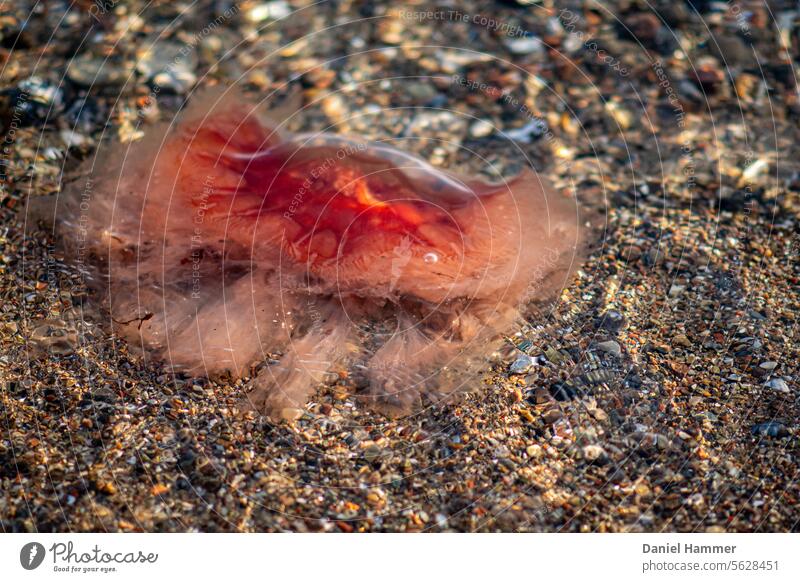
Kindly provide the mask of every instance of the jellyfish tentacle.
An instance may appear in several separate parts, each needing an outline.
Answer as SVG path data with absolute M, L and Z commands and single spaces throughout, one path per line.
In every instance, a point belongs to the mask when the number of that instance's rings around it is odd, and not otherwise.
M 369 386 L 363 397 L 371 405 L 390 416 L 398 416 L 407 413 L 417 405 L 423 392 L 430 394 L 440 386 L 440 375 L 453 351 L 454 344 L 448 345 L 433 328 L 420 322 L 409 314 L 401 312 L 397 318 L 397 328 L 393 334 L 368 360 L 365 366 Z
M 476 301 L 463 305 L 439 306 L 436 311 L 423 318 L 403 312 L 399 315 L 397 331 L 374 353 L 365 366 L 369 382 L 369 388 L 364 396 L 367 401 L 381 411 L 391 416 L 406 414 L 423 400 L 438 402 L 458 392 L 469 392 L 478 387 L 474 374 L 484 366 L 487 348 L 498 342 L 497 333 L 520 316 L 517 310 L 504 304 L 494 305 L 487 301 Z
M 305 321 L 311 325 L 300 326 L 289 342 L 285 353 L 277 364 L 264 367 L 250 382 L 251 391 L 247 395 L 243 408 L 260 411 L 275 418 L 280 417 L 282 409 L 303 407 L 316 387 L 332 368 L 346 358 L 346 345 L 350 336 L 349 323 L 342 309 L 331 301 L 314 308 L 319 310 L 314 317 Z M 295 299 L 296 307 L 302 306 L 304 301 Z
M 251 273 L 236 280 L 219 292 L 219 299 L 205 304 L 195 313 L 191 323 L 175 330 L 164 349 L 164 360 L 179 363 L 184 370 L 193 374 L 213 374 L 228 370 L 239 377 L 254 362 L 280 347 L 282 334 L 275 320 L 280 317 L 280 306 L 275 299 L 274 284 L 265 284 Z

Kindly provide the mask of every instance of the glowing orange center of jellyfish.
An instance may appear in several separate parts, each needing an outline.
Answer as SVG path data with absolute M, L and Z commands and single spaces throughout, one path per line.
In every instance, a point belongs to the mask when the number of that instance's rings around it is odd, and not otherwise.
M 458 253 L 461 246 L 460 228 L 450 212 L 476 199 L 473 192 L 450 177 L 412 158 L 408 160 L 393 158 L 394 150 L 340 140 L 335 143 L 313 144 L 285 142 L 251 153 L 223 153 L 217 163 L 224 165 L 231 175 L 238 176 L 237 182 L 215 187 L 203 202 L 209 209 L 209 215 L 229 223 L 226 233 L 228 238 L 250 246 L 266 232 L 270 235 L 281 234 L 283 250 L 296 261 L 307 263 L 311 268 L 359 252 L 392 248 L 403 238 L 437 252 L 448 254 Z M 240 223 L 252 223 L 252 228 L 238 228 Z

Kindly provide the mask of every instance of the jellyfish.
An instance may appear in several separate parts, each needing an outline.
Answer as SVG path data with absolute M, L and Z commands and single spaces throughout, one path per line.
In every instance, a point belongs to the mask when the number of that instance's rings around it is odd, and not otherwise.
M 235 89 L 215 89 L 196 95 L 174 121 L 153 127 L 142 140 L 131 145 L 111 144 L 98 150 L 63 196 L 58 213 L 64 241 L 88 278 L 114 332 L 154 363 L 191 377 L 229 375 L 246 379 L 245 405 L 273 417 L 304 405 L 326 378 L 345 378 L 365 402 L 390 416 L 404 414 L 480 384 L 479 372 L 503 335 L 522 320 L 527 303 L 555 293 L 574 267 L 581 236 L 575 201 L 556 193 L 546 180 L 529 168 L 508 181 L 493 183 L 444 171 L 392 145 L 327 133 L 291 134 L 282 128 L 285 117 L 249 101 Z

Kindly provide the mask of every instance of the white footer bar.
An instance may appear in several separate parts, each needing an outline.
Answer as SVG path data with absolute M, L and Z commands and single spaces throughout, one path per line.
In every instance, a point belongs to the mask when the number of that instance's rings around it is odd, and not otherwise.
M 175 580 L 241 580 L 310 580 L 326 582 L 372 580 L 381 582 L 418 580 L 483 581 L 612 579 L 618 582 L 629 580 L 770 580 L 800 580 L 800 537 L 796 534 L 381 534 L 359 535 L 329 534 L 0 534 L 0 580 L 106 580 L 110 581 Z

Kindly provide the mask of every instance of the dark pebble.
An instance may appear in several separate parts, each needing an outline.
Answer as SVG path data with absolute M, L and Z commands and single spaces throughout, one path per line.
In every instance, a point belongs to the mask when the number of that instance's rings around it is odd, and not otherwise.
M 752 427 L 751 432 L 755 435 L 765 436 L 775 438 L 781 438 L 789 435 L 789 431 L 787 427 L 781 423 L 773 421 L 767 421 L 769 422 L 760 423 Z
M 616 332 L 623 328 L 625 324 L 625 317 L 619 312 L 614 310 L 610 310 L 599 316 L 598 328 L 612 332 Z
M 550 386 L 550 392 L 557 401 L 569 401 L 578 398 L 580 394 L 576 388 L 563 382 L 556 382 Z

